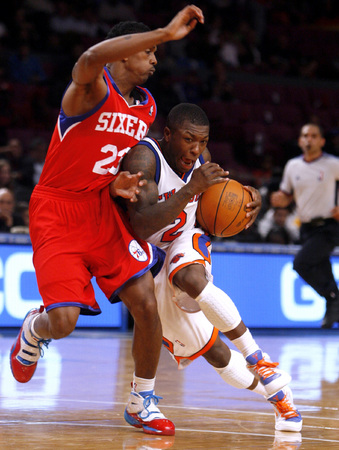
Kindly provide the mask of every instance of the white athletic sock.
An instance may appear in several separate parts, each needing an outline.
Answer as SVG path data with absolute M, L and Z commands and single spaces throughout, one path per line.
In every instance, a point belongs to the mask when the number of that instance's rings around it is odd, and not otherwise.
M 37 318 L 41 316 L 42 315 L 46 315 L 48 314 L 45 309 L 44 310 L 42 313 L 35 315 L 31 321 L 30 326 L 29 328 L 33 338 L 34 338 L 37 340 L 44 339 L 35 331 L 34 324 Z
M 136 377 L 134 372 L 133 377 L 133 390 L 138 393 L 145 392 L 154 391 L 156 377 L 155 377 L 151 379 L 146 379 L 138 377 Z
M 204 289 L 196 299 L 201 309 L 209 321 L 222 332 L 226 332 L 232 330 L 238 326 L 241 321 L 240 315 L 234 303 L 228 295 L 220 289 L 214 286 L 212 282 L 208 282 Z
M 259 382 L 258 382 L 257 386 L 253 389 L 251 391 L 263 396 L 266 400 L 269 396 L 266 391 L 263 385 Z
M 259 350 L 259 348 L 253 337 L 248 329 L 247 329 L 243 335 L 242 336 L 231 341 L 242 354 L 244 358 L 245 358 L 255 352 L 255 351 Z
M 226 367 L 222 368 L 218 368 L 214 367 L 216 371 L 226 383 L 236 388 L 241 389 L 246 389 L 250 387 L 255 379 L 255 378 L 252 374 L 247 368 L 246 362 L 243 356 L 238 352 L 234 350 L 231 350 L 231 357 L 229 363 Z M 265 399 L 267 395 L 263 386 L 259 382 L 257 386 L 253 391 L 265 397 Z

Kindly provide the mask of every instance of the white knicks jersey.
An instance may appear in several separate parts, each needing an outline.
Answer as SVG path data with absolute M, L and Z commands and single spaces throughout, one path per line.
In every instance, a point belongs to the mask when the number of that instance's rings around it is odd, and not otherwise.
M 166 161 L 162 153 L 158 142 L 152 138 L 146 137 L 138 144 L 144 145 L 152 150 L 156 159 L 156 169 L 155 182 L 157 183 L 159 195 L 158 202 L 166 201 L 170 196 L 177 192 L 190 181 L 193 171 L 199 167 L 205 162 L 201 155 L 190 171 L 184 174 L 182 178 L 173 171 Z M 148 238 L 147 241 L 165 250 L 175 239 L 181 235 L 184 230 L 188 230 L 194 228 L 196 220 L 196 213 L 198 200 L 200 195 L 195 195 L 188 203 L 185 208 L 173 222 Z

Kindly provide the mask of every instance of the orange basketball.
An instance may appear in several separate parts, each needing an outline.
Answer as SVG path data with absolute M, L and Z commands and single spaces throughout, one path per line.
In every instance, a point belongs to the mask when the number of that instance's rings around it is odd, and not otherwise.
M 197 220 L 201 227 L 211 235 L 219 237 L 227 237 L 235 235 L 242 231 L 250 219 L 246 217 L 246 204 L 252 201 L 250 193 L 244 189 L 242 184 L 234 180 L 230 180 L 217 184 L 210 187 L 200 196 L 197 209 Z

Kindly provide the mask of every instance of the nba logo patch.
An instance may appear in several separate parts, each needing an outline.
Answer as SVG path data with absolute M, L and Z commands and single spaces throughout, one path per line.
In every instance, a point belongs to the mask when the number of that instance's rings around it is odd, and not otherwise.
M 142 262 L 147 261 L 148 258 L 146 253 L 142 248 L 139 243 L 135 240 L 132 240 L 129 244 L 129 251 L 132 256 L 137 260 Z

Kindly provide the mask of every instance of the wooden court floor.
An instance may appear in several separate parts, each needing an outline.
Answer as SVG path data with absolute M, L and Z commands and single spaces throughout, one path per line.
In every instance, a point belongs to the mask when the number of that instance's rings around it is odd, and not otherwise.
M 254 333 L 259 345 L 272 356 L 272 360 L 280 360 L 280 367 L 290 372 L 293 378 L 291 385 L 297 406 L 303 417 L 304 423 L 302 433 L 279 433 L 274 431 L 274 417 L 272 407 L 261 397 L 246 390 L 239 390 L 226 385 L 202 357 L 182 371 L 178 371 L 167 351 L 163 349 L 157 377 L 156 394 L 163 396 L 160 409 L 176 423 L 176 435 L 172 437 L 149 436 L 125 423 L 123 413 L 129 392 L 133 365 L 131 354 L 131 333 L 77 330 L 71 337 L 52 343 L 39 363 L 34 378 L 27 384 L 17 383 L 12 376 L 9 365 L 9 352 L 17 329 L 11 333 L 0 333 L 0 359 L 1 363 L 0 386 L 0 449 L 121 449 L 126 450 L 171 449 L 175 450 L 218 449 L 339 449 L 339 330 L 296 333 Z

